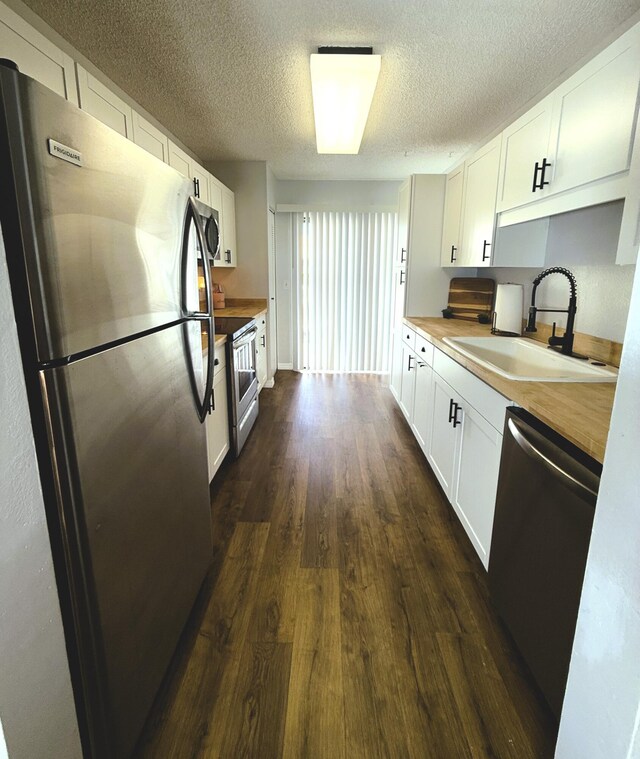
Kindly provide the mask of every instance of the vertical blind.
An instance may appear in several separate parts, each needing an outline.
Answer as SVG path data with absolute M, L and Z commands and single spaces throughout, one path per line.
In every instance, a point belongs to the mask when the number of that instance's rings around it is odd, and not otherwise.
M 296 213 L 298 332 L 298 368 L 312 371 L 385 373 L 389 372 L 392 323 L 393 255 L 396 236 L 397 214 L 388 212 L 321 212 Z

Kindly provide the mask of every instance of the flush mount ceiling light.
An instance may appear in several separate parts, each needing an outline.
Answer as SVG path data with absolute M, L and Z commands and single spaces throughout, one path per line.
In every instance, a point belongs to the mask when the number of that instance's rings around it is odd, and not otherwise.
M 310 62 L 317 148 L 318 154 L 358 154 L 380 69 L 381 56 L 372 54 L 372 48 L 319 47 L 317 55 L 312 53 Z

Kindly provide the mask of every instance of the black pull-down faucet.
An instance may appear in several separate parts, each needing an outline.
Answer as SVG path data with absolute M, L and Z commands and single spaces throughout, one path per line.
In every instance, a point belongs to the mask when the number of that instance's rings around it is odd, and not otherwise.
M 534 279 L 531 302 L 526 332 L 536 332 L 536 314 L 540 312 L 567 313 L 567 323 L 565 332 L 562 337 L 556 336 L 554 322 L 552 336 L 548 338 L 549 348 L 559 349 L 562 354 L 583 359 L 587 357 L 573 352 L 574 332 L 574 324 L 577 307 L 577 283 L 575 277 L 568 269 L 561 267 L 553 267 L 543 271 Z M 547 276 L 555 273 L 561 274 L 568 278 L 570 285 L 570 297 L 567 309 L 561 309 L 539 308 L 535 306 L 536 292 L 539 284 Z

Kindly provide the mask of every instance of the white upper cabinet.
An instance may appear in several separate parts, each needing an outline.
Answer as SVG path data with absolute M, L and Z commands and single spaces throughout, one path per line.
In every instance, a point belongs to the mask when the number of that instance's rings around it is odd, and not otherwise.
M 192 165 L 193 161 L 189 155 L 182 150 L 170 140 L 169 143 L 169 164 L 185 177 L 192 179 Z
M 543 101 L 505 130 L 498 209 L 501 227 L 624 198 L 632 189 L 629 171 L 631 165 L 636 124 L 638 87 L 640 80 L 640 25 L 636 25 L 608 47 L 557 88 Z M 542 168 L 536 173 L 537 190 L 527 193 L 527 186 L 533 190 L 535 162 Z M 544 137 L 551 106 L 546 147 Z
M 194 188 L 195 196 L 207 205 L 210 205 L 209 180 L 210 174 L 196 163 L 192 162 L 192 177 L 194 184 Z
M 133 141 L 138 145 L 146 150 L 157 158 L 165 163 L 169 163 L 169 141 L 167 136 L 140 115 L 135 111 L 133 111 Z
M 563 192 L 628 170 L 632 146 L 640 70 L 640 47 L 638 41 L 638 29 L 633 28 L 558 88 L 554 94 L 554 115 L 549 148 L 549 159 L 554 166 L 548 189 L 549 194 Z
M 222 184 L 222 207 L 221 230 L 221 258 L 220 263 L 216 262 L 216 266 L 227 267 L 235 267 L 237 263 L 236 236 L 235 205 L 235 195 L 230 189 Z
M 76 105 L 78 101 L 76 79 L 73 60 L 54 45 L 9 8 L 0 3 L 0 56 L 15 62 L 21 72 L 33 78 Z
M 76 64 L 76 69 L 78 82 L 79 104 L 82 109 L 125 137 L 133 140 L 133 113 L 132 108 L 103 84 L 83 68 L 80 64 Z
M 550 95 L 504 130 L 503 135 L 500 176 L 496 210 L 500 211 L 512 208 L 528 203 L 542 196 L 540 185 L 544 168 L 543 163 L 548 156 L 548 148 L 552 119 L 553 99 Z
M 398 218 L 398 235 L 396 251 L 394 257 L 394 265 L 401 265 L 406 266 L 408 252 L 409 238 L 409 226 L 411 199 L 411 183 L 408 179 L 401 187 L 399 191 Z
M 482 267 L 491 265 L 491 257 L 494 238 L 496 205 L 500 160 L 501 134 L 476 153 L 469 161 L 465 162 L 462 228 L 462 243 L 457 262 L 459 266 Z
M 222 194 L 223 184 L 212 175 L 209 175 L 209 205 L 221 214 L 222 210 Z
M 451 266 L 458 265 L 457 259 L 460 247 L 461 223 L 463 197 L 464 165 L 460 165 L 447 176 L 445 202 L 443 226 L 442 251 L 441 261 L 443 266 Z

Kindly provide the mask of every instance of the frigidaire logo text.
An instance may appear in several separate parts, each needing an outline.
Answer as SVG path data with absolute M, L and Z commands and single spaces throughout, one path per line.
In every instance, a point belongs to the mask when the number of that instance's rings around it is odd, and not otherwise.
M 82 157 L 81 153 L 50 138 L 48 140 L 48 146 L 49 152 L 52 156 L 60 158 L 75 165 L 82 166 Z

